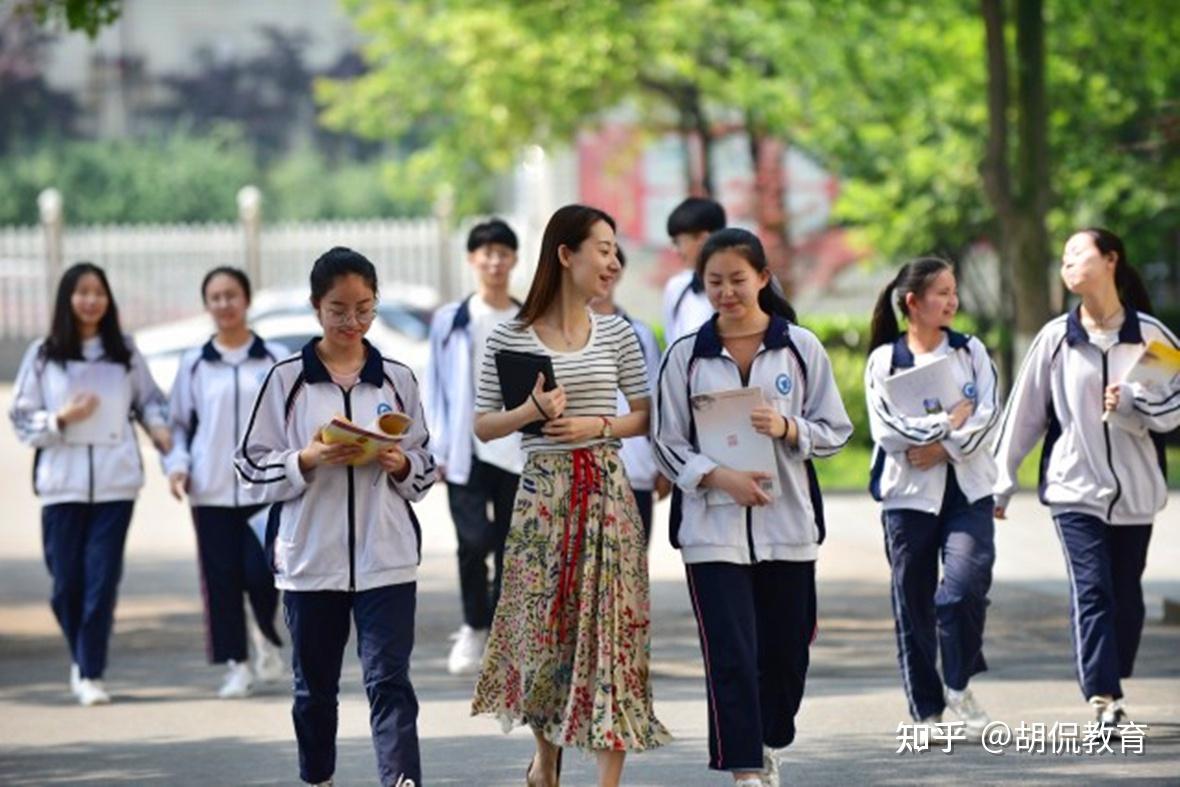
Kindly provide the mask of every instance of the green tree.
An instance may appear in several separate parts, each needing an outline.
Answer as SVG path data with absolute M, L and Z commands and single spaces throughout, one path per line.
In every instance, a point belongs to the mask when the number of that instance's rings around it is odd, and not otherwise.
M 1176 95 L 1180 95 L 1180 19 L 1164 0 L 1128 4 L 1119 0 L 951 0 L 923 5 L 902 0 L 832 0 L 824 3 L 760 0 L 725 5 L 704 0 L 581 3 L 569 1 L 482 4 L 469 0 L 409 0 L 394 7 L 372 0 L 347 0 L 367 43 L 364 54 L 371 71 L 357 80 L 319 85 L 328 124 L 369 136 L 398 139 L 413 131 L 423 143 L 398 169 L 416 182 L 448 180 L 464 188 L 509 165 L 524 144 L 570 141 L 579 129 L 618 105 L 637 107 L 649 129 L 679 128 L 700 133 L 706 154 L 715 127 L 737 124 L 749 135 L 764 240 L 789 242 L 777 164 L 784 144 L 801 144 L 844 180 L 836 216 L 859 230 L 885 260 L 935 251 L 956 255 L 981 238 L 993 239 L 1008 271 L 1005 322 L 1027 335 L 1044 321 L 1057 246 L 1074 225 L 1103 221 L 1126 236 L 1134 259 L 1174 258 L 1178 179 Z M 708 187 L 699 172 L 690 183 Z
M 63 26 L 72 31 L 83 31 L 91 38 L 95 37 L 102 28 L 115 22 L 122 13 L 123 0 L 18 0 L 15 5 L 16 12 L 31 12 L 41 24 L 52 26 Z
M 801 105 L 792 80 L 783 75 L 801 65 L 783 57 L 807 32 L 801 23 L 811 14 L 809 2 L 754 2 L 732 5 L 700 0 L 583 3 L 566 1 L 488 4 L 465 0 L 440 3 L 420 0 L 391 5 L 373 0 L 350 0 L 346 2 L 367 42 L 362 50 L 371 70 L 353 81 L 321 81 L 318 95 L 326 106 L 323 118 L 330 127 L 376 138 L 399 139 L 413 131 L 427 143 L 406 157 L 396 174 L 413 182 L 450 181 L 456 185 L 461 209 L 472 210 L 484 192 L 467 186 L 487 182 L 489 174 L 509 167 L 524 145 L 568 142 L 586 123 L 623 104 L 637 109 L 649 129 L 675 128 L 698 136 L 703 164 L 686 173 L 694 191 L 709 191 L 709 147 L 716 134 L 712 111 L 733 117 L 746 129 L 757 174 L 758 216 L 762 236 L 781 276 L 789 283 L 788 228 L 784 211 L 781 166 L 784 138 Z

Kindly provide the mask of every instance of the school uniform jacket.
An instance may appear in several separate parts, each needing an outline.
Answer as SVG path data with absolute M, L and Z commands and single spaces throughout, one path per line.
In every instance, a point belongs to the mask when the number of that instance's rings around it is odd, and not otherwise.
M 33 487 L 44 505 L 64 503 L 99 503 L 135 499 L 144 482 L 144 467 L 132 421 L 138 421 L 145 429 L 167 425 L 167 403 L 131 338 L 123 338 L 132 354 L 122 382 L 130 406 L 121 440 L 115 444 L 72 444 L 65 442 L 71 426 L 58 423 L 56 413 L 72 396 L 66 365 L 45 359 L 41 354 L 43 340 L 36 340 L 26 352 L 16 379 L 10 417 L 20 441 L 36 449 L 33 466 Z M 97 337 L 82 343 L 83 360 L 68 363 L 110 364 L 126 368 L 105 359 L 101 341 Z M 94 391 L 100 398 L 106 392 Z
M 853 429 L 835 384 L 830 363 L 821 343 L 811 332 L 774 315 L 752 364 L 747 384 L 742 381 L 738 364 L 723 346 L 714 317 L 696 331 L 679 339 L 666 353 L 661 365 L 653 426 L 657 460 L 664 472 L 683 492 L 681 522 L 671 523 L 673 544 L 679 547 L 686 563 L 717 561 L 744 564 L 765 560 L 814 561 L 825 531 L 821 493 L 811 459 L 836 454 L 849 440 Z M 696 394 L 748 387 L 760 387 L 764 396 L 782 414 L 796 419 L 799 435 L 797 447 L 781 439 L 775 442 L 776 463 L 782 494 L 763 507 L 743 507 L 736 504 L 708 504 L 700 480 L 719 465 L 700 452 L 690 400 Z
M 1177 337 L 1155 318 L 1128 308 L 1116 344 L 1104 352 L 1092 342 L 1079 317 L 1079 307 L 1049 322 L 1036 336 L 1022 365 L 1003 416 L 1000 436 L 995 449 L 999 475 L 995 488 L 997 505 L 1006 507 L 1017 486 L 1017 468 L 1023 458 L 1044 435 L 1038 494 L 1055 516 L 1066 511 L 1090 514 L 1112 524 L 1148 524 L 1167 502 L 1162 434 L 1180 425 L 1180 388 L 1149 390 L 1138 384 L 1122 385 L 1119 410 L 1102 421 L 1104 388 L 1121 380 L 1147 342 L 1154 340 L 1171 347 L 1179 347 Z
M 914 356 L 903 335 L 893 343 L 880 346 L 871 352 L 865 369 L 865 387 L 871 433 L 875 443 L 870 478 L 870 493 L 887 509 L 910 509 L 937 515 L 941 509 L 948 467 L 953 467 L 958 484 L 968 502 L 973 503 L 991 494 L 996 478 L 995 463 L 990 452 L 1000 414 L 995 368 L 983 343 L 976 338 L 947 330 L 947 353 L 951 358 L 964 398 L 974 400 L 976 410 L 959 428 L 952 430 L 947 412 L 917 417 L 903 415 L 897 404 L 890 399 L 884 383 L 889 376 L 915 365 Z M 951 461 L 925 470 L 916 469 L 905 459 L 908 448 L 940 442 Z
M 666 341 L 670 345 L 682 336 L 695 331 L 705 322 L 711 318 L 714 312 L 704 292 L 704 284 L 700 276 L 693 270 L 684 270 L 672 277 L 665 285 L 663 297 L 663 315 Z
M 619 453 L 632 488 L 638 491 L 654 491 L 657 476 L 659 472 L 655 459 L 650 434 L 646 434 L 624 438 Z M 658 346 L 654 333 L 644 322 L 635 320 L 620 309 L 616 313 L 629 323 L 634 331 L 639 342 L 650 383 L 654 386 L 654 381 L 658 373 L 660 358 Z M 625 395 L 620 390 L 617 395 L 618 413 L 623 414 L 630 413 L 630 408 Z
M 435 311 L 430 331 L 430 358 L 427 370 L 426 386 L 428 427 L 431 437 L 431 451 L 436 461 L 445 466 L 447 483 L 465 485 L 469 481 L 474 453 L 475 374 L 473 368 L 470 303 L 472 296 L 447 304 Z
M 428 449 L 429 440 L 416 379 L 406 365 L 384 357 L 366 340 L 367 357 L 356 386 L 347 391 L 335 384 L 314 350 L 318 338 L 306 344 L 298 354 L 278 362 L 264 379 L 234 458 L 235 469 L 246 486 L 257 487 L 262 502 L 272 503 L 267 526 L 268 553 L 279 589 L 299 591 L 357 591 L 414 581 L 420 556 L 421 531 L 410 504 L 423 498 L 433 483 L 436 469 Z M 298 455 L 318 429 L 338 413 L 364 426 L 389 410 L 407 413 L 414 421 L 400 445 L 411 465 L 405 479 L 398 482 L 375 462 L 360 466 L 319 466 L 305 476 L 298 465 Z
M 189 479 L 188 499 L 193 506 L 239 507 L 257 503 L 256 495 L 240 486 L 231 460 L 245 427 L 260 384 L 276 361 L 290 354 L 282 345 L 266 342 L 254 334 L 244 360 L 234 365 L 225 361 L 211 339 L 202 346 L 186 352 L 182 357 L 170 394 L 170 420 L 173 438 L 173 449 L 163 460 L 164 473 L 185 472 Z

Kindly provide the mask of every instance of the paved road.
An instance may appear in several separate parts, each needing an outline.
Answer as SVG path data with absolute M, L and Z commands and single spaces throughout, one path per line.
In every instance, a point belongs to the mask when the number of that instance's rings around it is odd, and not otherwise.
M 46 601 L 48 581 L 40 555 L 37 503 L 28 490 L 30 453 L 16 444 L 8 428 L 0 428 L 0 495 L 5 507 L 0 526 L 0 784 L 291 784 L 297 781 L 287 690 L 276 686 L 247 701 L 219 701 L 212 696 L 221 674 L 203 662 L 203 639 L 191 527 L 185 510 L 168 497 L 161 479 L 153 473 L 136 509 L 108 679 L 116 703 L 86 710 L 73 704 L 64 688 L 68 663 Z M 906 712 L 896 666 L 877 510 L 864 496 L 836 495 L 829 500 L 830 537 L 820 558 L 820 624 L 797 742 L 786 759 L 784 784 L 931 783 L 953 778 L 974 782 L 1072 783 L 1109 779 L 1178 783 L 1180 763 L 1180 627 L 1149 622 L 1135 677 L 1125 684 L 1135 718 L 1149 725 L 1144 755 L 1065 756 L 985 753 L 977 744 L 957 746 L 953 754 L 897 755 L 896 727 Z M 1088 720 L 1071 673 L 1067 627 L 1068 604 L 1061 554 L 1043 511 L 1031 497 L 1021 497 L 998 531 L 996 579 L 988 631 L 989 672 L 975 681 L 975 692 L 995 717 L 1011 724 Z M 447 636 L 459 623 L 451 524 L 439 489 L 420 508 L 425 535 L 414 665 L 426 783 L 455 785 L 520 785 L 532 742 L 524 730 L 503 736 L 494 720 L 468 716 L 472 681 L 446 675 Z M 653 671 L 657 713 L 677 737 L 672 746 L 629 759 L 624 780 L 635 785 L 725 785 L 729 779 L 704 770 L 706 736 L 703 673 L 678 559 L 658 531 L 651 555 L 653 586 Z M 339 785 L 372 784 L 375 772 L 358 665 L 352 656 L 346 661 L 341 706 Z M 1146 578 L 1157 618 L 1161 595 L 1180 596 L 1180 502 L 1179 495 L 1157 525 Z M 566 785 L 593 784 L 593 761 L 576 755 L 566 762 Z M 0 388 L 0 409 L 7 410 L 8 391 Z

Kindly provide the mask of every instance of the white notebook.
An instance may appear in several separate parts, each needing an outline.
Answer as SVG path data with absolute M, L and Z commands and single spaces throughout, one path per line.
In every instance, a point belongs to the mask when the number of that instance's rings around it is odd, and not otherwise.
M 958 377 L 957 367 L 952 361 L 952 355 L 946 355 L 932 362 L 896 373 L 885 379 L 884 385 L 890 399 L 905 416 L 918 417 L 949 411 L 959 402 L 966 398 L 974 398 L 974 392 L 969 389 L 965 391 Z
M 122 441 L 129 424 L 130 396 L 126 367 L 118 363 L 67 361 L 68 399 L 80 393 L 94 393 L 99 399 L 97 407 L 87 418 L 67 425 L 63 433 L 63 440 L 68 444 L 113 445 Z
M 763 489 L 772 497 L 777 497 L 782 493 L 779 485 L 773 438 L 757 432 L 749 419 L 754 408 L 764 403 L 763 392 L 753 387 L 693 395 L 691 400 L 700 451 L 721 466 L 741 471 L 761 471 L 769 474 L 770 478 L 762 483 Z M 710 488 L 706 493 L 707 504 L 731 504 L 735 502 L 729 493 Z

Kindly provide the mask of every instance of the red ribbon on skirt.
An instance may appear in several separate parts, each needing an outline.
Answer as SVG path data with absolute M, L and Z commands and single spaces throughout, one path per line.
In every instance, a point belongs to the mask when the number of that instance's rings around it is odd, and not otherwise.
M 590 448 L 579 448 L 572 451 L 573 467 L 569 506 L 564 520 L 559 581 L 550 614 L 551 632 L 556 628 L 559 642 L 564 642 L 567 631 L 567 621 L 565 611 L 566 601 L 573 592 L 582 548 L 585 540 L 586 521 L 589 513 L 589 498 L 601 481 L 601 473 Z

